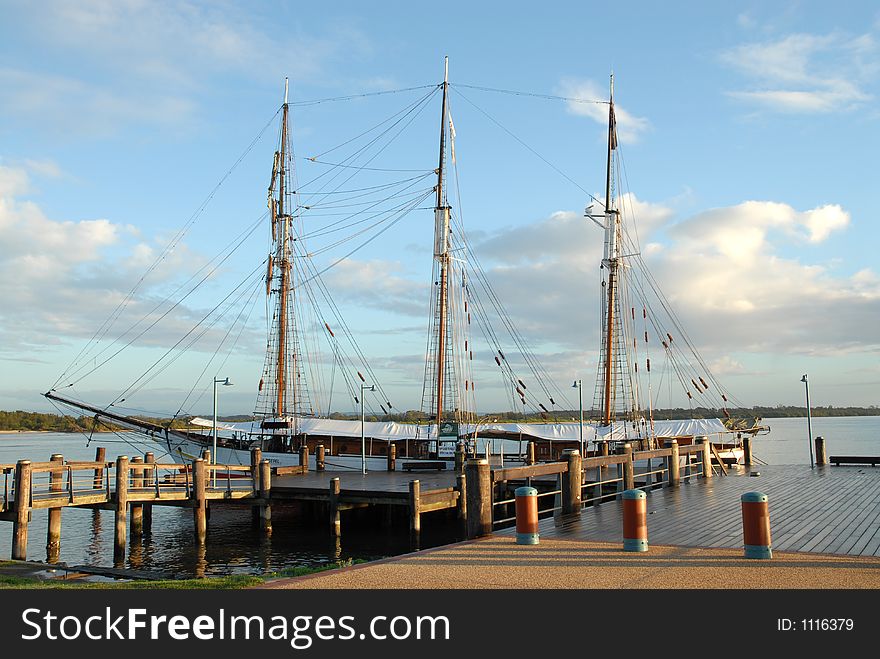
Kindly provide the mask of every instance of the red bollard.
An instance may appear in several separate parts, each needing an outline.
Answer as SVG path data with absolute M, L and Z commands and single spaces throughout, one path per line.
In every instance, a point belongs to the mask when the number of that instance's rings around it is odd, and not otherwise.
M 749 492 L 742 495 L 741 499 L 744 543 L 744 558 L 768 559 L 772 558 L 770 525 L 767 495 L 760 492 Z
M 537 490 L 531 487 L 519 487 L 515 491 L 516 531 L 516 544 L 535 545 L 539 543 L 538 523 Z
M 623 511 L 623 521 L 624 551 L 644 552 L 648 550 L 646 496 L 644 492 L 638 489 L 630 489 L 622 493 Z

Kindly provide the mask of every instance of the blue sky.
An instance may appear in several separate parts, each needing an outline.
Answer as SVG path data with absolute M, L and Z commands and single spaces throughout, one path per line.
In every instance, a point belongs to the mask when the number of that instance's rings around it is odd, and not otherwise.
M 446 54 L 453 83 L 582 98 L 604 98 L 612 69 L 627 178 L 649 264 L 719 379 L 746 404 L 802 403 L 801 375 L 809 372 L 814 405 L 877 404 L 880 394 L 880 279 L 875 162 L 879 146 L 880 11 L 870 2 L 475 3 L 365 3 L 27 2 L 4 0 L 0 10 L 0 408 L 44 409 L 43 392 L 276 112 L 286 76 L 290 76 L 292 102 L 439 83 Z M 451 95 L 464 224 L 502 299 L 559 383 L 595 379 L 599 236 L 581 216 L 591 194 L 604 188 L 603 106 L 490 93 L 461 86 Z M 326 280 L 398 408 L 419 407 L 430 267 L 431 211 L 414 214 L 330 273 Z M 274 125 L 243 159 L 143 294 L 145 303 L 210 257 L 263 212 L 275 132 Z M 299 157 L 320 153 L 385 118 L 425 92 L 418 91 L 292 108 L 294 146 Z M 427 170 L 435 167 L 439 102 L 433 102 L 383 157 L 386 166 Z M 223 395 L 231 412 L 250 411 L 262 361 L 258 322 L 254 320 L 250 347 L 232 353 L 221 372 L 241 384 Z M 77 386 L 79 394 L 99 402 L 109 400 L 152 353 L 173 341 L 175 328 Z M 266 235 L 262 232 L 180 311 L 180 326 L 263 258 Z M 171 410 L 191 384 L 196 361 L 140 392 L 144 409 Z M 476 104 L 579 185 L 573 184 L 490 122 Z M 480 410 L 505 408 L 501 388 L 487 382 Z M 297 175 L 307 181 L 313 171 L 301 161 Z M 203 397 L 192 411 L 209 412 L 209 399 Z

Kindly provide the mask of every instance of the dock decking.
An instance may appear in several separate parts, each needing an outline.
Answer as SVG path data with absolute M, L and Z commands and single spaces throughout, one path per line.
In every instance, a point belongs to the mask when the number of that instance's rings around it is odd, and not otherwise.
M 647 521 L 650 544 L 718 548 L 741 548 L 743 543 L 740 496 L 747 491 L 760 491 L 768 495 L 773 549 L 783 551 L 809 552 L 861 556 L 880 556 L 880 469 L 870 467 L 792 466 L 751 467 L 732 470 L 730 475 L 698 480 L 673 488 L 658 489 L 649 493 L 647 501 Z M 622 542 L 621 501 L 609 501 L 599 506 L 585 508 L 578 517 L 558 527 L 552 518 L 540 521 L 539 530 L 542 539 L 570 539 L 613 542 Z M 504 529 L 499 534 L 513 535 L 514 529 Z

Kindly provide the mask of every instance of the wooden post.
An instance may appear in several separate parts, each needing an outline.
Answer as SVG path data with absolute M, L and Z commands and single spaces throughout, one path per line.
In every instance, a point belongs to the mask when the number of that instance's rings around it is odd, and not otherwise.
M 454 468 L 456 473 L 463 474 L 466 460 L 466 453 L 464 444 L 460 442 L 456 445 L 454 455 Z
M 609 455 L 609 445 L 607 441 L 598 442 L 599 454 L 600 456 L 605 457 Z M 607 467 L 599 466 L 597 469 L 597 480 L 601 481 L 605 480 L 607 472 Z M 599 488 L 601 494 L 602 487 L 600 484 Z
M 323 444 L 318 444 L 316 448 L 316 470 L 322 473 L 325 469 L 325 448 Z
M 269 503 L 271 492 L 271 468 L 269 460 L 263 460 L 260 464 L 260 497 L 264 503 L 260 507 L 260 529 L 267 535 L 271 535 L 272 531 L 271 506 Z
M 103 467 L 97 467 L 94 471 L 93 489 L 103 489 L 104 485 L 103 481 L 104 475 L 104 471 Z M 104 464 L 106 461 L 106 451 L 105 447 L 97 447 L 96 449 L 95 462 Z
M 472 459 L 467 461 L 465 469 L 466 486 L 467 534 L 469 539 L 492 534 L 492 483 L 490 466 L 487 459 Z
M 260 488 L 260 464 L 262 460 L 262 452 L 260 448 L 252 448 L 250 453 L 251 463 L 251 475 L 253 486 L 254 495 L 258 496 Z M 252 525 L 257 528 L 260 524 L 260 510 L 259 506 L 252 506 Z
M 396 470 L 396 444 L 392 442 L 388 442 L 387 461 L 387 469 L 390 473 Z
M 338 477 L 330 479 L 329 486 L 329 502 L 330 524 L 331 534 L 337 538 L 341 536 L 341 523 L 339 505 L 340 481 Z
M 206 448 L 202 450 L 201 456 L 203 460 L 204 460 L 206 464 L 213 464 L 211 458 L 212 454 L 210 449 Z
M 31 462 L 27 460 L 19 460 L 16 465 L 15 476 L 15 491 L 14 508 L 15 514 L 13 534 L 13 545 L 11 554 L 12 560 L 26 560 L 28 540 L 28 528 L 31 494 L 31 483 L 32 479 Z
M 143 532 L 147 534 L 151 534 L 152 524 L 152 504 L 143 504 Z M 154 491 L 157 484 L 156 473 L 154 468 L 150 467 L 145 473 L 144 486 Z M 144 459 L 145 464 L 151 465 L 155 464 L 155 457 L 153 452 L 146 452 Z
M 818 435 L 815 439 L 815 445 L 816 465 L 824 465 L 828 464 L 824 437 Z
M 116 472 L 115 479 L 116 483 L 115 502 L 114 561 L 116 565 L 124 564 L 125 558 L 129 478 L 129 458 L 125 456 L 118 456 L 116 463 Z
M 465 532 L 467 531 L 467 500 L 466 496 L 467 492 L 466 478 L 465 474 L 458 474 L 456 478 L 456 489 L 458 490 L 459 496 L 457 503 L 457 516 Z
M 420 532 L 420 480 L 414 480 L 409 482 L 409 525 L 411 534 L 418 535 Z
M 627 442 L 623 446 L 623 453 L 626 457 L 626 460 L 623 464 L 623 490 L 629 490 L 634 488 L 634 476 L 633 453 L 633 445 Z
M 680 485 L 680 455 L 677 440 L 673 439 L 666 442 L 667 447 L 671 449 L 671 455 L 669 459 L 669 487 L 676 487 Z
M 305 440 L 299 450 L 299 454 L 300 464 L 304 469 L 306 473 L 309 469 L 309 453 L 307 443 L 306 445 Z
M 534 441 L 530 441 L 527 445 L 526 465 L 534 465 L 536 462 L 536 446 Z
M 743 457 L 744 465 L 749 466 L 753 464 L 752 448 L 751 441 L 751 437 L 747 436 L 742 439 L 742 443 L 744 456 Z
M 702 445 L 702 451 L 701 455 L 702 459 L 703 477 L 706 478 L 711 478 L 713 474 L 711 462 L 711 449 L 708 437 L 703 437 L 701 441 Z
M 143 533 L 143 506 L 139 503 L 132 503 L 130 506 L 130 531 L 132 539 L 142 537 Z M 131 459 L 132 469 L 132 478 L 131 485 L 134 490 L 142 490 L 144 482 L 144 471 L 143 467 L 144 461 L 143 457 L 139 456 L 135 456 Z M 138 497 L 144 493 L 138 492 L 134 495 Z
M 193 484 L 191 498 L 194 516 L 194 532 L 196 545 L 201 546 L 205 544 L 207 531 L 207 504 L 206 489 L 207 471 L 206 467 L 207 463 L 203 457 L 192 462 L 192 474 Z
M 48 509 L 47 541 L 46 549 L 47 555 L 47 562 L 52 563 L 57 562 L 60 552 L 61 517 L 62 507 Z M 50 482 L 49 488 L 52 493 L 64 492 L 63 475 L 63 471 L 51 471 L 49 476 Z M 53 454 L 50 458 L 50 462 L 60 465 L 64 463 L 62 454 Z
M 568 466 L 568 470 L 562 474 L 561 511 L 563 515 L 579 514 L 581 510 L 582 460 L 579 449 L 566 449 L 563 454 Z

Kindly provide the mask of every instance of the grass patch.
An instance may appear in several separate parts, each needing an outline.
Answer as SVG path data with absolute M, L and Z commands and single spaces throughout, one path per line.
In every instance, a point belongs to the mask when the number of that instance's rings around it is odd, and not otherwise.
M 349 559 L 323 565 L 306 567 L 296 567 L 286 568 L 279 571 L 268 573 L 263 576 L 268 579 L 297 577 L 339 568 L 369 562 L 363 559 Z
M 229 576 L 194 579 L 148 581 L 143 580 L 118 582 L 88 582 L 77 579 L 64 580 L 60 579 L 40 579 L 6 576 L 0 576 L 0 590 L 5 589 L 174 589 L 188 590 L 209 589 L 239 589 L 257 585 L 264 582 L 263 577 L 251 575 L 229 575 Z
M 88 582 L 78 579 L 44 579 L 0 573 L 0 590 L 9 589 L 165 589 L 186 590 L 215 589 L 240 589 L 255 586 L 273 579 L 297 577 L 367 562 L 361 559 L 350 559 L 322 565 L 309 567 L 292 567 L 260 575 L 232 575 L 194 579 L 174 579 L 150 581 L 145 580 Z M 13 568 L 20 565 L 13 561 L 0 561 L 0 571 L 4 568 Z

